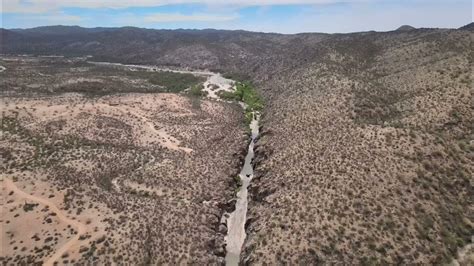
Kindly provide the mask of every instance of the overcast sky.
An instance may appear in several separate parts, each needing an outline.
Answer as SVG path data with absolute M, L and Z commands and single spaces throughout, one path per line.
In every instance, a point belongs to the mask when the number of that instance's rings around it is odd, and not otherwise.
M 373 30 L 382 31 L 392 30 L 404 24 L 421 27 L 457 28 L 471 22 L 474 13 L 471 0 L 276 0 L 134 0 L 1 0 L 1 28 L 26 28 L 49 25 L 77 25 L 87 27 L 109 27 L 132 26 L 163 29 L 189 28 L 194 29 L 212 28 L 219 29 L 240 29 L 256 31 L 288 33 L 309 32 L 349 32 Z

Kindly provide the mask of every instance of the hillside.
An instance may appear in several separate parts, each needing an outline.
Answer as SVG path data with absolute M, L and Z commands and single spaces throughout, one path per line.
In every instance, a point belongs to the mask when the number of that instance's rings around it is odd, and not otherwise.
M 257 145 L 257 177 L 252 181 L 253 203 L 250 207 L 249 237 L 244 262 L 276 264 L 283 263 L 324 263 L 335 264 L 342 261 L 348 264 L 447 264 L 457 253 L 457 248 L 470 244 L 473 233 L 472 179 L 474 152 L 473 140 L 472 71 L 469 35 L 458 31 L 435 31 L 427 30 L 345 37 L 320 43 L 325 51 L 320 58 L 298 69 L 290 70 L 276 79 L 263 83 L 262 90 L 272 101 L 267 106 L 263 122 L 263 133 Z
M 420 29 L 342 34 L 322 34 L 312 33 L 289 35 L 237 31 L 195 30 L 154 30 L 134 28 L 89 29 L 59 29 L 2 30 L 2 54 L 21 54 L 81 56 L 91 55 L 90 60 L 159 65 L 184 68 L 217 70 L 237 79 L 247 79 L 253 82 L 265 101 L 261 125 L 261 134 L 256 145 L 255 176 L 250 185 L 249 219 L 246 225 L 247 236 L 240 262 L 247 264 L 408 264 L 444 264 L 457 257 L 458 250 L 471 243 L 474 233 L 473 180 L 474 164 L 472 48 L 472 24 L 460 29 Z M 234 118 L 227 125 L 235 125 L 236 116 L 229 107 L 225 108 Z M 472 256 L 465 259 L 465 266 L 473 263 Z M 198 262 L 214 262 L 216 258 L 210 257 Z M 224 137 L 220 147 L 232 141 Z M 213 126 L 212 133 L 220 129 Z
M 324 34 L 312 34 L 288 35 L 239 31 L 205 30 L 153 30 L 129 27 L 119 28 L 96 28 L 92 29 L 72 27 L 68 30 L 64 27 L 44 27 L 22 30 L 4 30 L 0 31 L 2 39 L 0 52 L 4 54 L 64 55 L 69 56 L 92 56 L 94 61 L 101 61 L 158 65 L 187 67 L 197 69 L 206 69 L 219 70 L 223 72 L 241 72 L 245 69 L 249 72 L 254 72 L 258 69 L 285 63 L 288 52 L 295 49 L 294 54 L 298 53 L 307 46 L 311 46 L 330 35 Z M 251 65 L 250 69 L 245 66 Z

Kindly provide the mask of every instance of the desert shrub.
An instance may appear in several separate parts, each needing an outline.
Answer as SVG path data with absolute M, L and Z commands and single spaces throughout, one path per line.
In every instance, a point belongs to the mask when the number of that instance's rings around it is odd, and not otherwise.
M 235 175 L 237 176 L 234 176 L 234 180 L 238 187 L 239 185 L 239 187 L 242 186 L 242 181 L 240 176 L 239 175 Z
M 237 95 L 233 92 L 226 91 L 220 90 L 222 91 L 217 92 L 217 95 L 222 99 L 230 101 L 238 101 L 239 99 Z
M 203 78 L 187 73 L 178 73 L 169 71 L 151 72 L 135 72 L 130 73 L 137 73 L 134 75 L 138 75 L 146 78 L 150 83 L 164 87 L 166 92 L 179 92 L 184 90 L 190 87 L 197 85 L 203 81 Z
M 259 111 L 263 110 L 263 102 L 261 98 L 251 83 L 247 82 L 238 82 L 236 85 L 236 90 L 233 92 L 222 91 L 218 93 L 219 97 L 225 100 L 239 101 L 245 103 L 247 107 L 248 112 Z
M 199 97 L 205 96 L 209 93 L 207 91 L 203 91 L 204 87 L 203 84 L 197 84 L 199 85 L 195 85 L 190 88 L 189 92 L 191 95 Z
M 237 82 L 235 94 L 238 99 L 246 104 L 249 111 L 261 111 L 263 108 L 263 104 L 262 100 L 258 94 L 255 89 L 250 83 L 246 82 L 239 82 L 238 84 Z
M 37 205 L 38 207 L 38 204 L 32 203 L 27 203 L 25 200 L 25 204 L 23 205 L 23 209 L 25 212 L 32 211 Z
M 243 81 L 251 79 L 250 78 L 250 76 L 245 74 L 241 74 L 232 72 L 233 73 L 227 73 L 223 74 L 223 77 L 234 80 L 243 82 Z

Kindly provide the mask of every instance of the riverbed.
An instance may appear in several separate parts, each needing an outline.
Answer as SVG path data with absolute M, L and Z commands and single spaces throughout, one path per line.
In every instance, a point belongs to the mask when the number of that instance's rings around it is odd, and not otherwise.
M 89 61 L 87 62 L 96 65 L 108 66 L 125 68 L 131 71 L 143 70 L 153 72 L 162 71 L 166 71 L 178 73 L 191 74 L 197 76 L 201 76 L 206 77 L 207 80 L 203 83 L 204 88 L 203 90 L 207 92 L 207 97 L 220 100 L 220 97 L 216 94 L 220 91 L 226 91 L 230 92 L 234 90 L 235 81 L 224 77 L 219 73 L 207 71 L 180 70 L 173 69 L 163 68 L 156 66 L 139 65 L 127 64 L 104 62 L 99 62 Z
M 253 171 L 252 160 L 254 157 L 254 149 L 255 141 L 259 133 L 259 122 L 258 124 L 259 115 L 255 112 L 250 125 L 251 133 L 251 140 L 249 145 L 247 154 L 245 158 L 245 162 L 239 176 L 242 184 L 237 194 L 237 199 L 235 209 L 229 216 L 227 220 L 227 225 L 228 231 L 225 239 L 226 243 L 226 265 L 231 266 L 239 265 L 241 249 L 246 237 L 245 226 L 248 207 L 248 187 L 253 177 Z

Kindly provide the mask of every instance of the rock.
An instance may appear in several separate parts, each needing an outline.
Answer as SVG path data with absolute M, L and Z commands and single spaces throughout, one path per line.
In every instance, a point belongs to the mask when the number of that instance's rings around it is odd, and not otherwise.
M 214 240 L 214 254 L 218 256 L 225 257 L 225 247 L 226 245 L 223 237 L 221 237 Z
M 220 257 L 225 257 L 225 251 L 224 247 L 221 246 L 221 247 L 216 248 L 214 252 L 214 254 Z
M 218 207 L 226 212 L 230 213 L 234 211 L 235 209 L 236 199 L 232 199 L 226 202 L 227 203 L 222 203 L 218 204 Z
M 218 228 L 218 232 L 224 235 L 227 233 L 227 226 L 223 224 L 220 224 Z
M 249 226 L 257 220 L 257 217 L 249 217 L 246 221 L 244 227 L 246 230 L 247 230 Z
M 223 266 L 225 265 L 225 261 L 224 257 L 218 257 L 217 260 L 217 264 Z

